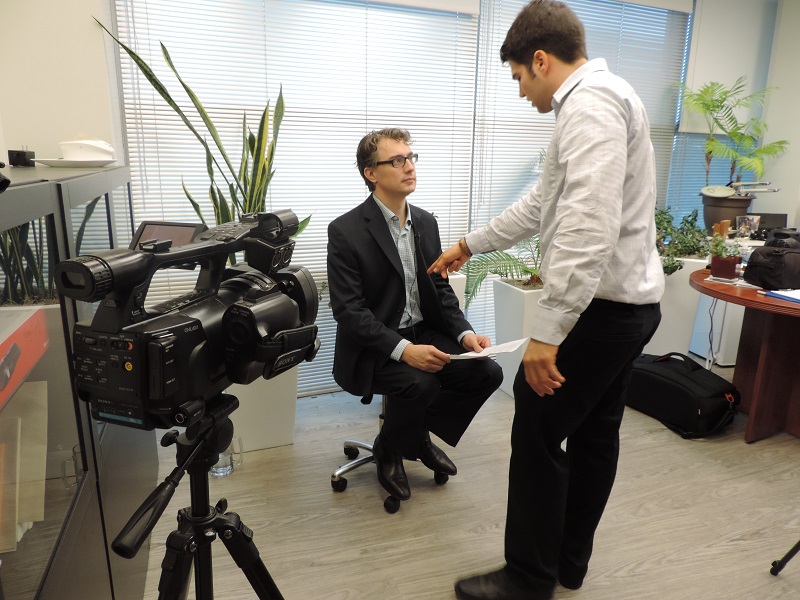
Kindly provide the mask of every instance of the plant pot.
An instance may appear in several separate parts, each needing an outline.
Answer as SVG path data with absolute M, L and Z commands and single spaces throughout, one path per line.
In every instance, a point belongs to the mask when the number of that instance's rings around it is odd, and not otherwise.
M 742 216 L 748 213 L 751 203 L 756 197 L 752 195 L 721 197 L 715 197 L 702 194 L 703 200 L 703 212 L 704 224 L 709 234 L 712 234 L 712 228 L 714 224 L 726 220 L 730 220 L 735 225 L 737 216 Z
M 259 379 L 248 385 L 233 384 L 226 392 L 238 397 L 239 407 L 230 416 L 236 435 L 241 437 L 246 452 L 293 444 L 294 440 L 297 393 L 298 369 L 293 368 L 269 380 Z
M 539 300 L 543 290 L 522 289 L 500 280 L 494 280 L 495 343 L 500 344 L 516 340 L 530 335 L 533 329 Z M 503 369 L 504 379 L 499 389 L 513 398 L 513 385 L 522 357 L 527 346 L 523 346 L 512 353 L 497 354 L 496 361 Z
M 712 276 L 725 279 L 734 279 L 737 277 L 736 268 L 741 261 L 741 256 L 730 256 L 726 257 L 712 256 L 710 271 Z
M 662 317 L 658 329 L 643 351 L 648 354 L 662 355 L 671 352 L 678 352 L 686 354 L 689 349 L 697 309 L 701 294 L 690 287 L 689 278 L 692 272 L 706 268 L 708 259 L 680 258 L 685 267 L 665 277 L 665 291 L 660 303 Z

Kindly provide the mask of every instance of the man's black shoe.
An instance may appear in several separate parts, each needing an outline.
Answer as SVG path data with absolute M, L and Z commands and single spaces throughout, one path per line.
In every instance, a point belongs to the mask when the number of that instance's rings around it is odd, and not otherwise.
M 505 569 L 501 569 L 489 573 L 457 581 L 455 585 L 456 598 L 460 600 L 548 600 L 552 599 L 552 593 L 530 590 L 525 588 L 513 580 Z
M 405 500 L 409 499 L 411 495 L 410 486 L 404 469 L 402 455 L 391 448 L 386 446 L 383 438 L 380 433 L 375 439 L 373 446 L 373 454 L 375 462 L 377 466 L 377 473 L 379 482 L 386 491 L 392 496 L 401 500 Z
M 419 459 L 425 466 L 433 471 L 452 476 L 457 475 L 457 469 L 455 465 L 442 450 L 432 443 L 428 434 L 423 442 L 418 453 Z

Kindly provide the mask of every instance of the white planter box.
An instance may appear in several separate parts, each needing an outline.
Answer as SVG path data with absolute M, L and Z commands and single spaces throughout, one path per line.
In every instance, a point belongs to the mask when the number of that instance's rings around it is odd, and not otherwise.
M 502 281 L 497 280 L 493 282 L 494 287 L 495 319 L 495 343 L 499 344 L 516 340 L 530 335 L 534 328 L 534 320 L 542 290 L 524 290 Z M 513 383 L 526 347 L 525 344 L 515 352 L 497 355 L 497 363 L 502 367 L 504 375 L 503 382 L 500 387 L 501 391 L 513 397 Z
M 690 287 L 689 276 L 695 271 L 705 268 L 708 263 L 707 259 L 679 259 L 685 264 L 684 268 L 666 277 L 665 291 L 661 303 L 662 318 L 658 329 L 652 339 L 644 349 L 645 353 L 659 355 L 671 352 L 688 353 L 698 305 L 700 293 Z
M 245 452 L 293 444 L 294 439 L 298 372 L 297 368 L 293 368 L 270 380 L 259 379 L 248 385 L 233 385 L 226 391 L 239 399 L 239 407 L 230 415 L 234 426 L 234 434 L 241 437 Z
M 466 276 L 460 272 L 448 273 L 448 280 L 454 292 L 458 299 L 460 308 L 464 310 L 465 289 L 466 283 Z

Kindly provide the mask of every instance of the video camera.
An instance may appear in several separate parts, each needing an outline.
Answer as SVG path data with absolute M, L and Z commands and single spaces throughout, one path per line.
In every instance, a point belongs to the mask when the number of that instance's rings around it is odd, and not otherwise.
M 91 322 L 78 322 L 73 331 L 75 384 L 79 398 L 90 403 L 93 416 L 99 420 L 147 430 L 177 426 L 190 427 L 204 415 L 206 401 L 218 396 L 233 383 L 247 384 L 262 376 L 268 379 L 314 357 L 320 345 L 315 324 L 319 299 L 314 279 L 305 268 L 289 265 L 295 244 L 290 238 L 298 229 L 298 219 L 290 209 L 268 213 L 246 214 L 236 221 L 208 229 L 202 225 L 178 223 L 142 222 L 128 249 L 115 249 L 60 262 L 54 271 L 58 292 L 69 298 L 89 302 L 101 301 Z M 144 301 L 156 271 L 167 268 L 196 269 L 201 268 L 193 291 L 147 308 Z M 244 250 L 247 265 L 225 267 L 230 255 Z

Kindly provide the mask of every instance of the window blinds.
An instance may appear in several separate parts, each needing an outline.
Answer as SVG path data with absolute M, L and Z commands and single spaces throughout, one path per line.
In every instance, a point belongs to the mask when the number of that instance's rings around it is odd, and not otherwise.
M 355 152 L 359 139 L 370 130 L 387 126 L 406 127 L 416 141 L 418 189 L 409 201 L 437 215 L 444 246 L 451 244 L 468 229 L 475 62 L 478 16 L 432 8 L 360 1 L 306 0 L 228 1 L 116 0 L 119 36 L 151 65 L 176 98 L 185 98 L 161 57 L 158 42 L 164 42 L 184 80 L 193 88 L 216 124 L 230 154 L 239 156 L 242 114 L 254 123 L 269 98 L 273 106 L 282 86 L 287 109 L 279 137 L 267 209 L 292 208 L 300 218 L 311 215 L 311 224 L 298 239 L 293 262 L 309 268 L 320 286 L 325 279 L 328 222 L 363 201 L 369 193 L 355 167 Z M 132 173 L 135 220 L 197 221 L 181 187 L 182 179 L 212 221 L 203 149 L 124 54 L 121 62 L 124 114 Z M 300 366 L 299 393 L 305 395 L 336 389 L 330 375 L 335 332 L 326 294 L 322 295 L 318 322 L 322 347 L 315 361 Z M 161 275 L 151 290 L 151 298 L 175 296 L 193 283 L 194 278 Z

